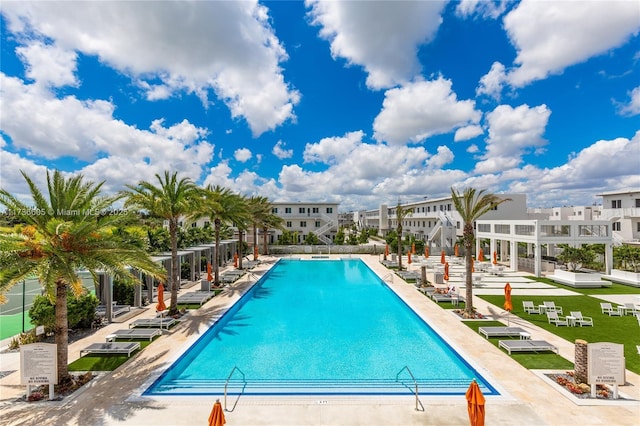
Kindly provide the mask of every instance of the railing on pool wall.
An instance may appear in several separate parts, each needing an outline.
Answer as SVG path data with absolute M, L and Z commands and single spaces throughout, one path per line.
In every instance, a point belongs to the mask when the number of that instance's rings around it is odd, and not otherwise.
M 420 401 L 419 398 L 419 393 L 417 380 L 415 378 L 408 366 L 405 366 L 397 373 L 396 378 L 396 383 L 397 381 L 398 383 L 400 374 L 405 370 L 406 370 L 412 379 L 414 384 L 415 392 L 414 390 L 415 398 L 415 410 L 418 411 L 424 411 L 424 407 Z
M 227 388 L 230 380 L 233 375 L 236 371 L 240 373 L 242 377 L 243 390 L 246 385 L 247 384 L 244 372 L 243 372 L 236 366 L 234 366 L 229 375 L 225 383 L 224 390 L 224 409 L 225 411 L 229 411 L 227 408 Z M 239 397 L 242 392 L 241 391 L 238 395 L 238 399 L 240 398 Z M 234 408 L 237 403 L 236 399 L 236 404 L 234 404 Z

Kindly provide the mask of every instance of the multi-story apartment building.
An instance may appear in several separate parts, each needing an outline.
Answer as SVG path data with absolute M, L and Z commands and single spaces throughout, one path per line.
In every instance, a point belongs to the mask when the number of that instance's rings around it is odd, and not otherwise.
M 338 229 L 338 203 L 289 202 L 275 202 L 270 204 L 272 205 L 272 213 L 282 218 L 284 229 L 289 231 L 298 233 L 298 243 L 302 243 L 308 234 L 312 232 L 325 244 L 332 244 Z M 271 230 L 268 240 L 270 244 L 275 244 L 282 233 L 280 230 Z
M 629 190 L 614 191 L 597 194 L 603 199 L 601 208 L 595 215 L 597 219 L 611 221 L 614 241 L 617 243 L 640 245 L 640 189 L 633 189 Z

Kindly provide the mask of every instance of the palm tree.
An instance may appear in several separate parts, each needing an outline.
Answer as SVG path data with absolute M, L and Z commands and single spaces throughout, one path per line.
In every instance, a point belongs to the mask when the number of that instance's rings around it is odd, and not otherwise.
M 221 230 L 224 223 L 232 223 L 247 215 L 247 209 L 242 197 L 237 194 L 233 193 L 230 189 L 219 186 L 208 185 L 202 192 L 202 203 L 198 211 L 195 216 L 196 218 L 207 217 L 214 223 L 215 247 L 214 252 L 214 263 L 213 267 L 214 273 L 214 285 L 219 287 L 219 262 L 220 242 Z
M 503 203 L 512 199 L 507 198 L 501 198 L 484 190 L 479 191 L 473 188 L 466 188 L 462 194 L 458 192 L 453 188 L 451 188 L 451 193 L 454 206 L 461 217 L 464 225 L 463 230 L 462 242 L 464 247 L 466 263 L 465 267 L 466 275 L 466 283 L 465 281 L 466 294 L 465 311 L 464 316 L 468 318 L 474 318 L 474 310 L 472 300 L 473 295 L 472 280 L 472 250 L 475 239 L 474 222 L 486 213 Z
M 257 235 L 257 231 L 262 225 L 271 213 L 271 205 L 267 197 L 259 196 L 252 196 L 247 200 L 248 204 L 250 218 L 252 226 L 254 250 L 254 261 L 257 261 L 257 252 L 256 248 L 258 247 Z
M 283 229 L 284 219 L 277 215 L 272 213 L 269 213 L 262 223 L 263 239 L 263 253 L 268 255 L 268 233 L 269 229 Z
M 398 249 L 398 270 L 402 270 L 402 242 L 403 222 L 406 217 L 411 216 L 412 212 L 411 209 L 406 208 L 398 202 L 396 209 L 396 214 L 397 224 L 396 231 L 397 229 Z
M 122 193 L 126 198 L 125 207 L 134 207 L 144 210 L 151 216 L 163 219 L 168 222 L 171 250 L 171 276 L 168 283 L 171 289 L 171 300 L 169 310 L 170 315 L 178 313 L 177 305 L 178 291 L 180 284 L 180 269 L 178 265 L 178 231 L 180 219 L 189 218 L 195 210 L 200 192 L 197 186 L 188 178 L 178 179 L 176 171 L 171 175 L 169 171 L 165 171 L 163 176 L 156 174 L 158 185 L 145 181 L 140 181 L 136 186 L 126 185 L 129 190 Z
M 137 275 L 131 272 L 131 268 L 157 278 L 163 278 L 165 274 L 133 237 L 122 238 L 123 232 L 115 232 L 135 220 L 134 216 L 121 212 L 109 213 L 119 196 L 101 196 L 100 191 L 104 182 L 97 184 L 84 180 L 81 174 L 66 179 L 61 172 L 55 170 L 52 175 L 47 171 L 48 199 L 24 172 L 21 172 L 30 189 L 33 206 L 28 206 L 4 189 L 0 189 L 0 204 L 4 206 L 24 224 L 18 232 L 9 234 L 0 234 L 0 299 L 14 285 L 31 275 L 37 276 L 50 300 L 55 303 L 55 341 L 57 348 L 58 384 L 65 383 L 69 377 L 68 370 L 68 338 L 67 297 L 69 290 L 75 295 L 81 295 L 85 290 L 77 271 L 81 269 L 88 270 L 97 282 L 99 271 L 106 271 L 117 279 L 138 281 Z

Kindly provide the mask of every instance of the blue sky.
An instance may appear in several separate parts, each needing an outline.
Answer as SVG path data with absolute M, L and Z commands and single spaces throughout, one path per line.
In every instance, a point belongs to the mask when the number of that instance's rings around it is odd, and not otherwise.
M 3 1 L 1 7 L 0 134 L 0 186 L 16 194 L 27 194 L 20 169 L 43 184 L 47 168 L 83 174 L 90 180 L 106 182 L 105 191 L 112 192 L 169 169 L 202 184 L 223 185 L 246 195 L 261 194 L 275 201 L 338 201 L 343 211 L 449 195 L 451 187 L 471 186 L 497 193 L 527 193 L 529 207 L 593 204 L 600 192 L 640 187 L 640 8 L 636 1 L 470 1 L 229 2 L 57 2 Z

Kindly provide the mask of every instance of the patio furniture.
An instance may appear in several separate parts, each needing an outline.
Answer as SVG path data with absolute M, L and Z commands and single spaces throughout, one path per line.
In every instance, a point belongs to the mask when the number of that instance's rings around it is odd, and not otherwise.
M 546 341 L 542 340 L 501 340 L 498 342 L 498 346 L 505 349 L 511 355 L 512 352 L 531 352 L 552 351 L 558 353 L 558 348 Z
M 548 320 L 549 323 L 552 323 L 556 325 L 556 327 L 561 325 L 568 326 L 569 324 L 567 319 L 563 319 L 559 318 L 558 313 L 559 312 L 553 311 L 547 311 L 546 313 Z
M 593 326 L 593 321 L 592 317 L 584 317 L 580 311 L 573 311 L 569 313 L 572 315 L 570 316 L 574 318 L 575 325 L 576 324 L 582 326 Z
M 164 328 L 168 329 L 171 326 L 177 322 L 174 318 L 151 318 L 149 319 L 138 319 L 129 324 L 130 328 L 140 327 L 159 328 Z
M 88 346 L 81 350 L 80 351 L 80 355 L 93 353 L 100 354 L 127 354 L 128 357 L 130 357 L 132 353 L 141 348 L 139 342 L 108 342 L 106 343 L 95 343 Z
M 621 314 L 620 310 L 618 309 L 614 309 L 611 303 L 605 302 L 601 302 L 600 305 L 603 314 L 606 313 L 610 316 L 620 316 Z
M 149 341 L 152 341 L 154 337 L 162 335 L 162 331 L 159 329 L 120 329 L 107 336 L 106 337 L 107 342 L 113 341 L 113 340 L 118 338 L 127 339 L 149 339 Z
M 488 339 L 491 337 L 521 337 L 522 333 L 526 333 L 526 331 L 519 327 L 480 327 L 478 330 L 480 334 L 484 335 Z
M 534 306 L 534 305 L 532 301 L 523 301 L 523 308 L 526 313 L 533 314 L 540 314 L 541 312 L 539 308 Z
M 561 315 L 563 314 L 563 308 L 555 305 L 555 302 L 551 301 L 545 301 L 544 300 L 543 305 L 545 308 L 545 312 L 555 312 Z

